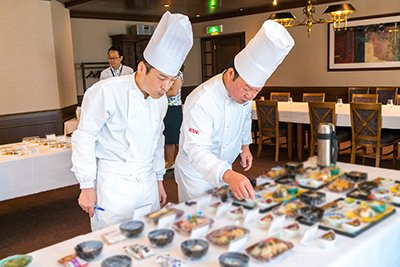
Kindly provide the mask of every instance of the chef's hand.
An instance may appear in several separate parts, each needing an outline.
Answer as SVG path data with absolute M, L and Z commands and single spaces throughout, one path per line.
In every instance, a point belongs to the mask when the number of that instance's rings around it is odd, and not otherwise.
M 82 189 L 78 200 L 79 206 L 87 213 L 89 213 L 89 217 L 93 217 L 94 212 L 94 208 L 97 201 L 96 193 L 94 188 L 89 188 L 85 189 Z
M 241 159 L 240 163 L 241 165 L 244 169 L 244 171 L 247 171 L 252 167 L 253 157 L 251 153 L 248 145 L 243 145 L 242 147 L 242 151 L 240 154 Z
M 163 183 L 162 181 L 158 181 L 158 189 L 159 193 L 160 205 L 162 207 L 166 204 L 167 200 L 167 195 L 164 188 Z
M 227 183 L 233 194 L 237 199 L 241 200 L 245 198 L 255 199 L 255 192 L 248 178 L 242 174 L 239 173 L 232 170 L 227 170 L 224 174 L 222 180 Z

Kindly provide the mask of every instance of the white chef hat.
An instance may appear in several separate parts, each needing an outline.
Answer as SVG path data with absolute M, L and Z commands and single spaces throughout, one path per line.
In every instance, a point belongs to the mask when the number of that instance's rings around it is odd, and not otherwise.
M 236 69 L 241 77 L 250 85 L 256 87 L 263 87 L 266 81 L 272 74 L 292 48 L 294 45 L 294 40 L 283 26 L 278 23 L 271 20 L 267 20 L 263 24 L 261 28 L 255 36 L 250 41 L 244 49 L 235 56 L 234 63 Z
M 144 51 L 144 58 L 147 62 L 158 70 L 165 74 L 173 76 L 177 75 L 185 59 L 193 44 L 193 36 L 191 24 L 187 16 L 180 14 L 172 14 L 167 11 L 163 15 L 156 28 L 154 33 Z

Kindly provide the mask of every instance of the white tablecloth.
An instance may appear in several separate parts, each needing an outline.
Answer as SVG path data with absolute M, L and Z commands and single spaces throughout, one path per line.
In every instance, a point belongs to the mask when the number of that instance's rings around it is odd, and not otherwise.
M 331 266 L 336 267 L 374 267 L 378 266 L 391 267 L 400 267 L 400 255 L 398 251 L 400 246 L 400 214 L 396 213 L 394 215 L 355 238 L 350 238 L 338 235 L 337 242 L 333 248 L 323 249 L 315 245 L 305 246 L 300 244 L 300 237 L 291 239 L 295 246 L 293 250 L 285 256 L 274 263 L 265 264 L 251 259 L 250 266 L 272 266 L 298 267 L 302 266 L 313 267 Z M 100 240 L 101 234 L 118 229 L 117 225 L 102 230 L 77 237 L 31 253 L 33 260 L 30 267 L 53 266 L 58 266 L 57 259 L 74 252 L 74 246 L 81 242 L 88 240 Z M 100 266 L 101 261 L 110 256 L 118 254 L 124 254 L 122 247 L 128 244 L 140 243 L 150 245 L 146 234 L 155 228 L 146 223 L 144 232 L 139 237 L 111 245 L 104 245 L 104 249 L 100 256 L 90 263 L 90 266 Z M 355 170 L 369 172 L 369 180 L 378 177 L 386 177 L 400 180 L 400 172 L 397 171 L 340 163 L 337 165 L 345 171 Z M 204 258 L 194 261 L 185 260 L 188 266 L 205 266 L 209 267 L 218 266 L 218 257 L 228 250 L 211 245 L 209 251 Z M 153 248 L 154 252 L 161 254 L 169 253 L 175 257 L 184 258 L 180 248 L 180 243 L 188 238 L 177 233 L 172 245 L 165 248 Z M 255 221 L 244 226 L 250 230 L 250 236 L 245 248 L 267 237 L 267 231 L 257 228 Z M 158 266 L 155 256 L 142 261 L 133 260 L 132 266 Z M 211 231 L 226 225 L 235 224 L 224 216 L 217 217 Z M 179 207 L 189 213 L 195 214 L 197 209 L 180 203 Z M 342 195 L 327 193 L 328 202 Z M 300 230 L 304 231 L 308 227 L 302 226 Z
M 287 102 L 278 102 L 279 121 L 296 123 L 309 124 L 308 103 L 300 102 L 295 102 L 291 103 Z M 385 106 L 387 105 L 382 105 L 382 128 L 395 129 L 400 129 L 400 105 L 396 105 L 391 107 Z M 351 127 L 350 112 L 350 104 L 336 104 L 337 126 L 344 126 Z M 253 106 L 252 119 L 257 119 L 257 115 L 255 106 L 255 102 L 253 100 Z
M 71 149 L 48 149 L 41 148 L 39 154 L 16 156 L 8 156 L 0 155 L 0 201 L 36 193 L 76 184 L 77 182 L 72 171 L 70 170 L 72 166 L 71 157 Z M 0 146 L 0 148 L 3 148 L 11 145 Z

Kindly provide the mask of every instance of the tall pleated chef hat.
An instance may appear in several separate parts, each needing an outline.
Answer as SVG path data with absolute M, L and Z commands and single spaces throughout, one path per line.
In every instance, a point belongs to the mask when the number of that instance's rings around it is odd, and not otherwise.
M 156 28 L 154 33 L 144 51 L 144 57 L 146 61 L 162 73 L 172 76 L 176 76 L 193 44 L 193 38 L 192 27 L 188 17 L 181 14 L 172 14 L 167 11 L 163 15 Z
M 244 49 L 235 56 L 234 63 L 236 69 L 245 82 L 254 87 L 263 87 L 268 79 L 290 51 L 294 45 L 294 40 L 283 26 L 278 23 L 271 20 L 267 20 L 263 24 L 261 28 L 255 36 L 250 41 Z

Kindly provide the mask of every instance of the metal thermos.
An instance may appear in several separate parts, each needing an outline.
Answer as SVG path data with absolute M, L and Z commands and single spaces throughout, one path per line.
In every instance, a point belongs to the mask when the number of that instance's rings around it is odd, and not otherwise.
M 336 138 L 334 126 L 332 123 L 320 123 L 318 126 L 317 136 L 318 144 L 318 165 L 321 167 L 328 167 L 336 164 L 338 153 L 338 144 Z

